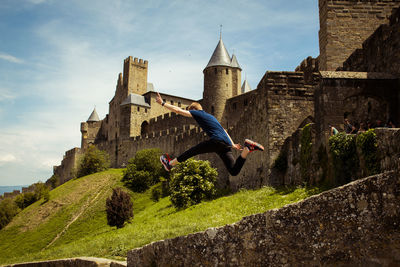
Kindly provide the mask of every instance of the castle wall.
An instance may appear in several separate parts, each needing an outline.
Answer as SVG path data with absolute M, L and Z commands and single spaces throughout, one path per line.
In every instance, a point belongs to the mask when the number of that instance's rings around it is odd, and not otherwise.
M 393 13 L 388 24 L 381 25 L 368 39 L 363 42 L 362 48 L 355 50 L 343 64 L 342 70 L 347 71 L 370 72 L 384 72 L 391 73 L 396 75 L 400 75 L 400 30 L 399 32 L 400 24 L 400 8 L 398 8 L 395 13 Z
M 338 130 L 343 130 L 343 121 L 346 116 L 351 122 L 356 125 L 361 122 L 369 121 L 374 122 L 379 119 L 385 123 L 389 118 L 392 119 L 395 125 L 399 125 L 400 113 L 399 84 L 397 78 L 391 75 L 382 73 L 350 72 L 321 72 L 321 80 L 315 91 L 315 120 L 317 127 L 318 140 L 326 143 L 329 125 L 335 126 Z
M 377 29 L 379 25 L 384 24 L 388 22 L 388 17 L 392 14 L 392 9 L 400 6 L 400 0 L 387 0 L 383 1 L 369 0 L 363 1 L 359 0 L 355 1 L 347 0 L 319 0 L 320 26 L 319 36 L 320 56 L 320 70 L 336 70 L 352 54 L 355 49 L 361 48 L 362 43 Z
M 205 231 L 162 241 L 154 242 L 141 248 L 134 249 L 128 252 L 127 266 L 170 266 L 172 261 L 174 266 L 341 266 L 397 266 L 400 262 L 400 233 L 398 225 L 400 218 L 400 174 L 396 172 L 388 172 L 360 180 L 284 207 L 245 217 L 239 222 L 221 227 L 208 229 Z
M 249 97 L 249 105 L 240 116 L 236 124 L 230 127 L 229 132 L 233 140 L 242 144 L 246 138 L 253 140 L 260 143 L 265 146 L 265 151 L 261 152 L 257 151 L 250 154 L 240 174 L 234 177 L 230 177 L 230 185 L 233 190 L 237 190 L 242 187 L 247 188 L 258 188 L 264 185 L 273 185 L 274 181 L 270 179 L 270 168 L 274 160 L 278 155 L 286 138 L 292 134 L 307 117 L 312 116 L 314 112 L 313 91 L 313 85 L 305 84 L 302 72 L 267 72 L 258 85 L 256 90 L 254 90 L 249 93 L 233 98 L 228 101 L 230 107 L 236 102 L 244 103 L 244 100 Z M 237 113 L 232 115 L 233 118 L 237 118 Z
M 66 152 L 62 161 L 61 160 L 61 165 L 57 166 L 54 166 L 53 173 L 59 177 L 60 184 L 62 184 L 74 178 L 76 174 L 76 171 L 80 157 L 83 153 L 80 148 L 73 148 L 73 149 L 66 151 Z
M 334 178 L 329 176 L 333 174 L 333 163 L 330 155 L 325 154 L 326 158 L 322 159 L 323 155 L 319 153 L 328 153 L 330 147 L 320 147 L 320 145 L 317 141 L 315 132 L 316 124 L 311 124 L 312 150 L 312 154 L 313 156 L 309 163 L 309 171 L 306 179 L 303 178 L 301 172 L 301 139 L 303 131 L 301 127 L 285 140 L 285 144 L 282 149 L 282 152 L 286 155 L 287 163 L 287 168 L 285 173 L 273 170 L 274 177 L 278 185 L 301 185 L 305 184 L 312 185 L 316 184 L 324 179 L 332 180 Z M 377 159 L 380 163 L 381 172 L 385 172 L 393 170 L 400 169 L 400 128 L 378 128 L 374 130 L 377 137 Z M 352 177 L 352 181 L 366 176 L 367 171 L 361 161 L 360 164 L 360 168 L 356 176 Z M 362 152 L 358 150 L 358 159 L 362 158 Z M 327 169 L 323 170 L 323 165 L 324 163 Z M 318 149 L 324 149 L 321 151 Z

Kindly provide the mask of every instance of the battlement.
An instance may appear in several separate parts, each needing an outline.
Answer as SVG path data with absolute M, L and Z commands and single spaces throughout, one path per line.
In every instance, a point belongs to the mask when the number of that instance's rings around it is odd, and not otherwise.
M 313 88 L 314 84 L 306 84 L 303 72 L 290 72 L 284 71 L 282 72 L 268 71 L 260 82 L 258 88 L 261 87 L 274 95 L 281 95 L 301 97 L 313 97 Z
M 124 64 L 130 63 L 134 65 L 147 68 L 148 64 L 148 61 L 146 60 L 136 58 L 138 57 L 132 58 L 132 56 L 130 56 L 124 60 Z

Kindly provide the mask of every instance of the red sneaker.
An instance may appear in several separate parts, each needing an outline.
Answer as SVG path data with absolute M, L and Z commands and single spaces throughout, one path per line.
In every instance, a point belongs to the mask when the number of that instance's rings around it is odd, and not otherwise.
M 257 150 L 264 151 L 264 147 L 260 144 L 248 139 L 245 139 L 245 141 L 244 146 L 248 148 L 250 152 Z

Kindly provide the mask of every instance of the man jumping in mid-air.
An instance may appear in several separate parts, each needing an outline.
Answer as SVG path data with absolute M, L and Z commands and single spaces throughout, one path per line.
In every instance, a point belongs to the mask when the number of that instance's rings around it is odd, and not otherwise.
M 169 104 L 163 101 L 159 93 L 157 93 L 156 102 L 160 104 L 164 107 L 178 114 L 188 117 L 193 117 L 206 134 L 210 137 L 210 139 L 200 143 L 186 151 L 176 158 L 172 159 L 167 154 L 161 155 L 160 160 L 166 170 L 169 171 L 178 163 L 182 162 L 196 155 L 200 154 L 213 152 L 217 153 L 224 163 L 230 174 L 234 176 L 238 175 L 244 164 L 247 156 L 251 152 L 257 150 L 263 151 L 264 147 L 261 145 L 248 139 L 245 139 L 244 148 L 242 149 L 240 145 L 233 142 L 229 135 L 214 116 L 203 111 L 202 107 L 199 103 L 194 102 L 189 106 L 189 110 L 185 110 L 181 108 Z M 242 150 L 241 155 L 235 161 L 232 152 L 232 147 L 238 150 Z

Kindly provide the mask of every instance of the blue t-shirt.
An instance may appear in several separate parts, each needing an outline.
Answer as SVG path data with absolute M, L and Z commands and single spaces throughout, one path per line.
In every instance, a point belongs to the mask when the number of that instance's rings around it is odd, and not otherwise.
M 210 139 L 223 141 L 224 142 L 232 146 L 232 143 L 229 138 L 224 129 L 215 117 L 210 114 L 209 114 L 202 110 L 192 110 L 188 111 L 190 112 L 192 116 L 203 130 L 210 138 Z

